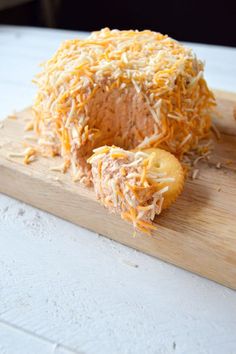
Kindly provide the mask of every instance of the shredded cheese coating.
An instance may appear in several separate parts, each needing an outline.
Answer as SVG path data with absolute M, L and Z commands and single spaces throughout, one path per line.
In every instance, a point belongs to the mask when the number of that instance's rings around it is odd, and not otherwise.
M 115 144 L 126 149 L 160 147 L 173 153 L 181 159 L 183 154 L 197 145 L 200 139 L 207 137 L 211 125 L 210 112 L 215 103 L 213 94 L 208 88 L 203 76 L 203 63 L 196 58 L 192 51 L 166 35 L 149 31 L 121 31 L 105 28 L 100 31 L 92 33 L 86 40 L 69 40 L 64 42 L 52 58 L 43 64 L 42 72 L 36 77 L 35 81 L 38 86 L 38 91 L 33 108 L 35 113 L 34 128 L 39 135 L 39 144 L 44 154 L 63 156 L 67 164 L 73 164 L 74 175 L 85 176 L 80 172 L 85 170 L 85 174 L 90 180 L 89 168 L 86 164 L 87 157 L 91 155 L 93 148 L 107 144 Z M 111 102 L 106 109 L 110 116 L 114 115 L 114 119 L 109 122 L 109 116 L 106 124 L 104 119 L 98 117 L 97 112 L 103 108 L 103 101 Z M 119 106 L 130 105 L 132 101 L 132 111 L 126 111 L 127 121 L 130 117 L 130 125 L 125 125 L 119 112 Z M 98 95 L 104 97 L 99 102 Z

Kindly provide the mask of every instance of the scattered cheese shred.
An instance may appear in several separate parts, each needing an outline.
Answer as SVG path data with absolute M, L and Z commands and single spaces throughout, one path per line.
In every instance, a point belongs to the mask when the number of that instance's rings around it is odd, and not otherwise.
M 199 169 L 194 169 L 192 173 L 192 178 L 193 180 L 197 178 L 199 174 Z
M 8 157 L 11 158 L 24 158 L 23 161 L 25 164 L 29 164 L 30 162 L 34 161 L 35 158 L 37 153 L 35 149 L 33 147 L 29 147 L 24 150 L 24 151 L 17 153 L 18 152 L 10 153 L 9 152 Z
M 34 127 L 34 123 L 35 122 L 31 121 L 27 123 L 24 129 L 26 131 L 32 131 Z

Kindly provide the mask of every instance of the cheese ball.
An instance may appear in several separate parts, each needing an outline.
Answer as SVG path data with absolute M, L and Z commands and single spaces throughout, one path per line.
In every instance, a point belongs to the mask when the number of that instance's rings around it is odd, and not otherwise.
M 65 41 L 51 59 L 42 65 L 42 71 L 34 80 L 38 87 L 38 90 L 33 108 L 34 114 L 34 128 L 39 137 L 39 145 L 44 155 L 61 155 L 67 165 L 71 164 L 74 175 L 91 181 L 90 167 L 86 161 L 94 149 L 101 146 L 114 144 L 126 150 L 154 148 L 158 147 L 170 152 L 181 159 L 184 153 L 196 146 L 200 140 L 208 136 L 211 125 L 211 111 L 215 103 L 214 97 L 208 87 L 203 75 L 204 67 L 202 62 L 198 60 L 192 51 L 168 36 L 147 30 L 143 31 L 122 31 L 105 28 L 100 31 L 94 32 L 86 39 L 77 39 Z

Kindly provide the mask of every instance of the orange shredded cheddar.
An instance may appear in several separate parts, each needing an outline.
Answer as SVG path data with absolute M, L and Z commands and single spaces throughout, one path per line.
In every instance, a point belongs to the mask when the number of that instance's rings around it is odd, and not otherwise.
M 77 155 L 84 156 L 85 161 L 94 147 L 103 145 L 103 135 L 112 142 L 119 136 L 119 145 L 128 149 L 159 147 L 171 152 L 181 159 L 185 153 L 196 146 L 200 140 L 208 136 L 211 126 L 211 111 L 215 104 L 214 96 L 208 88 L 203 76 L 204 67 L 202 62 L 196 58 L 192 51 L 166 35 L 147 30 L 143 31 L 121 31 L 105 28 L 100 31 L 94 32 L 87 38 L 82 40 L 76 39 L 65 41 L 51 59 L 44 63 L 42 71 L 34 80 L 39 89 L 35 101 L 33 109 L 35 116 L 34 129 L 41 138 L 40 143 L 47 151 L 56 149 L 65 159 L 71 159 L 76 163 Z M 135 94 L 143 99 L 143 104 L 146 108 L 149 122 L 149 128 L 136 125 L 129 131 L 119 131 L 111 121 L 110 131 L 104 131 L 94 119 L 94 111 L 91 103 L 101 94 L 101 90 L 105 91 L 111 96 L 116 89 L 125 95 L 134 90 Z M 78 130 L 76 136 L 72 132 Z
M 127 220 L 131 221 L 136 228 L 149 233 L 153 228 L 152 221 L 155 215 L 172 203 L 182 190 L 184 175 L 183 169 L 176 159 L 188 161 L 187 153 L 195 152 L 207 157 L 209 145 L 199 145 L 203 139 L 208 139 L 211 129 L 217 134 L 211 122 L 211 114 L 215 104 L 215 99 L 204 78 L 204 66 L 191 50 L 166 35 L 147 30 L 141 31 L 122 31 L 105 28 L 100 31 L 94 32 L 86 39 L 75 39 L 65 41 L 50 59 L 42 65 L 42 70 L 35 79 L 38 89 L 33 108 L 35 120 L 27 127 L 36 131 L 39 147 L 37 151 L 41 151 L 43 156 L 62 156 L 64 163 L 63 172 L 71 166 L 74 178 L 85 180 L 93 184 L 98 198 L 104 205 L 118 212 Z M 26 163 L 30 162 L 33 156 L 28 153 L 25 158 Z M 176 157 L 166 155 L 162 152 L 171 153 Z

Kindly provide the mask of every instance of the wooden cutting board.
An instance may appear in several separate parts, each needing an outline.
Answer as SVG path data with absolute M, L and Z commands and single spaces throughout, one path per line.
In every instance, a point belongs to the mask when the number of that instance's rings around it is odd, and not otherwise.
M 222 118 L 218 118 L 218 126 L 223 133 L 220 142 L 216 144 L 213 156 L 209 163 L 203 162 L 199 165 L 200 172 L 198 180 L 188 180 L 182 195 L 172 207 L 156 219 L 159 228 L 151 237 L 137 232 L 136 238 L 132 236 L 132 226 L 125 222 L 117 215 L 112 215 L 96 201 L 93 190 L 85 189 L 77 183 L 72 182 L 69 174 L 63 175 L 57 172 L 53 172 L 48 169 L 60 163 L 60 158 L 52 159 L 41 158 L 29 165 L 24 165 L 20 157 L 10 157 L 11 153 L 23 150 L 21 143 L 25 134 L 24 129 L 26 121 L 31 115 L 30 110 L 26 110 L 16 115 L 16 119 L 10 117 L 4 121 L 0 133 L 0 192 L 4 193 L 77 224 L 124 244 L 230 287 L 236 289 L 236 122 L 235 118 L 236 100 L 236 94 L 219 91 L 215 91 L 219 108 Z M 216 163 L 223 163 L 220 169 L 216 168 Z

